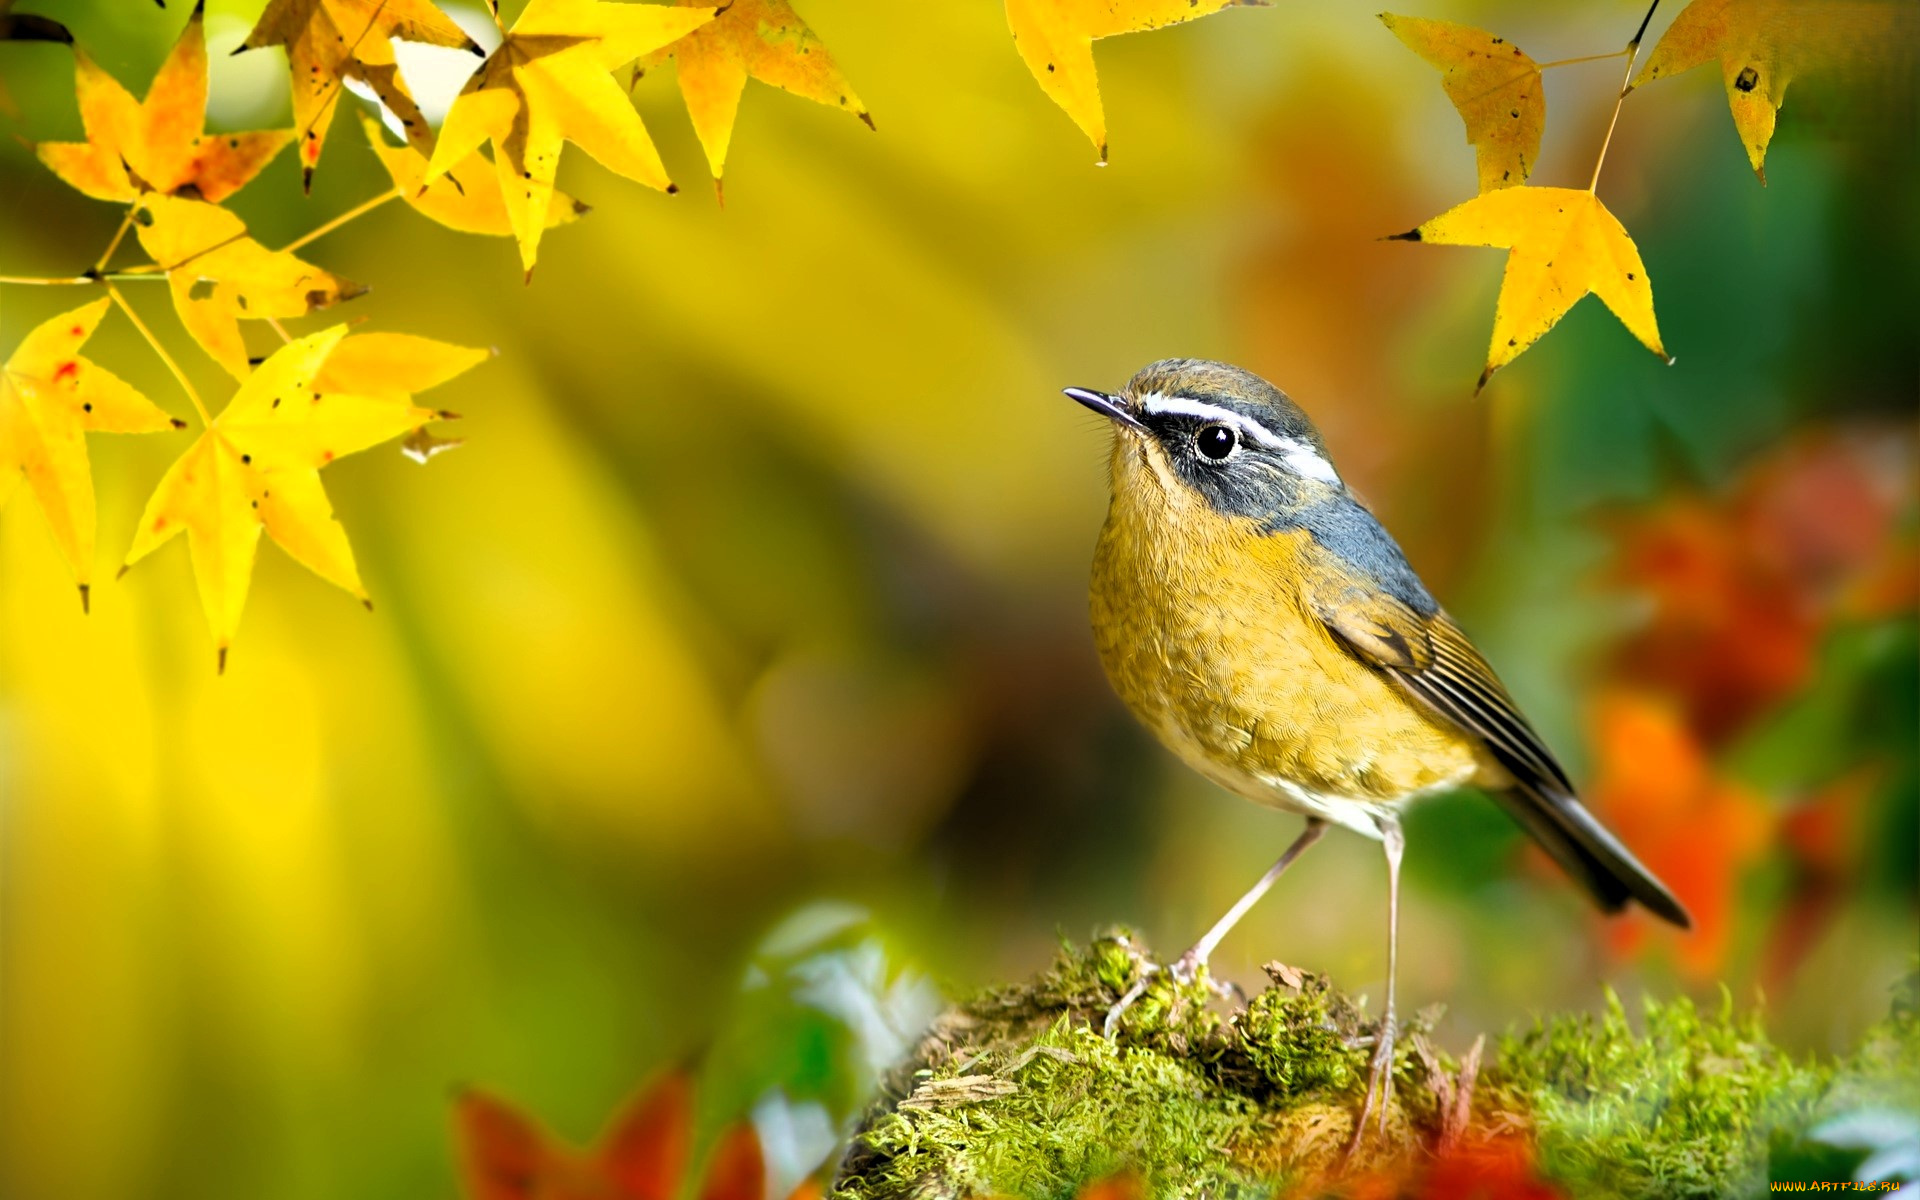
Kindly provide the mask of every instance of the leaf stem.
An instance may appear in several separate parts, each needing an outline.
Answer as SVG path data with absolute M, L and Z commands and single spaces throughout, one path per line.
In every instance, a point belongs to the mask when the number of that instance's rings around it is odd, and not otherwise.
M 1620 50 L 1606 53 L 1574 57 L 1540 63 L 1536 64 L 1537 68 L 1543 71 L 1547 69 L 1611 59 L 1630 53 L 1630 48 L 1624 48 Z
M 112 281 L 132 281 L 165 277 L 140 270 L 130 270 L 125 272 L 105 274 L 92 273 L 68 277 L 34 277 L 0 276 L 0 285 L 68 286 L 91 285 Z
M 112 282 L 105 284 L 111 297 L 163 362 L 190 399 L 204 426 L 210 426 L 212 422 L 207 409 L 190 381 L 177 363 Z
M 400 196 L 399 188 L 394 188 L 365 202 L 325 223 L 282 248 L 282 252 L 293 252 Z
M 1630 86 L 1639 48 L 1647 28 L 1659 4 L 1659 0 L 1653 0 L 1639 28 L 1623 52 L 1627 55 L 1628 60 L 1620 91 L 1617 96 L 1607 132 L 1598 156 L 1589 187 L 1590 194 L 1595 191 L 1618 120 L 1621 108 Z
M 131 226 L 133 209 L 130 207 L 124 215 L 121 224 L 93 268 L 95 273 L 103 272 L 120 245 Z

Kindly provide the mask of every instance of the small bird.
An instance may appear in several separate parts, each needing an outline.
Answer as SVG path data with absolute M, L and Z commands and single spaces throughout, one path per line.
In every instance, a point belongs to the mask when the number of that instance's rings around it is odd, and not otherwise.
M 1245 370 L 1208 360 L 1172 359 L 1148 364 L 1117 394 L 1071 387 L 1064 394 L 1112 420 L 1111 503 L 1092 566 L 1091 619 L 1099 654 L 1113 687 L 1140 720 L 1189 766 L 1233 794 L 1306 817 L 1305 829 L 1249 891 L 1170 968 L 1178 979 L 1191 981 L 1229 930 L 1330 823 L 1380 841 L 1387 859 L 1389 928 L 1386 1002 L 1354 1142 L 1377 1106 L 1384 1126 L 1391 1084 L 1400 863 L 1404 844 L 1399 812 L 1420 797 L 1471 785 L 1494 797 L 1610 913 L 1634 901 L 1683 929 L 1691 920 L 1674 895 L 1581 805 L 1569 779 L 1477 649 L 1426 589 L 1389 533 L 1345 485 L 1306 414 L 1278 388 Z M 1108 1014 L 1108 1031 L 1145 986 L 1144 979 Z

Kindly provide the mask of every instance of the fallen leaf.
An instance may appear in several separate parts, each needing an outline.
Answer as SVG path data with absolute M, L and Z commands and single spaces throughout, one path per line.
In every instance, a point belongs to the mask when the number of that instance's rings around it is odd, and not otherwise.
M 41 142 L 35 152 L 62 180 L 91 198 L 128 203 L 145 191 L 191 196 L 218 203 L 248 183 L 293 137 L 289 129 L 206 136 L 204 128 L 208 80 L 202 4 L 197 4 L 176 44 L 151 83 L 145 98 L 139 102 L 81 49 L 74 49 L 76 92 L 87 141 L 79 143 Z
M 375 344 L 357 348 L 342 325 L 286 343 L 247 377 L 228 405 L 165 474 L 147 504 L 126 559 L 129 567 L 185 530 L 196 578 L 222 669 L 244 605 L 259 535 L 263 530 L 300 563 L 366 602 L 366 597 L 344 530 L 334 517 L 318 471 L 336 459 L 402 435 L 445 414 L 414 405 L 406 388 L 436 383 L 484 358 L 486 353 L 391 335 L 359 335 Z M 429 360 L 411 375 L 383 378 L 402 345 L 422 347 Z
M 1045 93 L 1067 113 L 1098 149 L 1099 161 L 1104 164 L 1108 157 L 1108 136 L 1092 51 L 1093 40 L 1121 34 L 1151 30 L 1205 16 L 1233 6 L 1263 6 L 1268 0 L 1006 0 L 1007 18 L 1019 53 Z
M 669 58 L 676 60 L 678 83 L 716 183 L 721 179 L 739 104 L 749 76 L 818 103 L 847 110 L 872 127 L 872 119 L 817 35 L 797 16 L 788 0 L 735 0 L 718 11 L 713 20 L 671 45 L 640 60 L 634 77 Z M 681 6 L 696 6 L 699 0 L 676 0 Z
M 135 233 L 147 253 L 166 273 L 175 308 L 190 335 L 236 379 L 245 379 L 249 371 L 248 353 L 238 324 L 242 319 L 293 319 L 363 294 L 366 288 L 339 278 L 287 252 L 270 250 L 250 238 L 241 219 L 219 206 L 183 198 L 148 195 L 135 214 Z
M 431 143 L 431 132 L 398 70 L 390 38 L 482 53 L 479 47 L 441 11 L 426 0 L 271 0 L 236 54 L 279 44 L 288 54 L 295 130 L 299 137 L 304 186 L 308 189 L 346 79 L 363 81 L 402 124 L 411 143 L 424 151 Z
M 362 114 L 362 122 L 375 155 L 384 166 L 402 198 L 417 211 L 440 224 L 459 231 L 492 236 L 511 236 L 513 232 L 498 176 L 492 164 L 476 151 L 430 183 L 425 182 L 428 157 L 411 144 L 392 145 L 386 140 L 378 119 Z M 547 228 L 569 223 L 589 211 L 588 206 L 557 191 L 547 213 Z
M 662 190 L 674 190 L 645 127 L 610 71 L 672 42 L 711 20 L 714 9 L 577 0 L 531 0 L 497 49 L 467 83 L 448 114 L 430 159 L 426 180 L 439 179 L 489 141 L 493 143 L 496 171 L 526 273 L 532 273 L 540 240 L 556 203 L 566 203 L 553 186 L 563 145 L 571 140 L 616 174 Z
M 1650 282 L 1636 246 L 1618 221 L 1591 191 L 1552 187 L 1518 187 L 1486 192 L 1395 238 L 1426 243 L 1499 247 L 1510 251 L 1495 314 L 1491 348 L 1478 385 L 1482 388 L 1494 372 L 1515 359 L 1588 293 L 1596 294 L 1647 348 L 1667 360 L 1657 329 Z
M 1632 87 L 1688 71 L 1712 61 L 1720 64 L 1732 119 L 1756 176 L 1765 184 L 1764 160 L 1789 83 L 1805 72 L 1846 68 L 1886 53 L 1889 46 L 1911 46 L 1916 25 L 1913 4 L 1870 0 L 1694 0 L 1674 20 L 1655 47 Z
M 1378 16 L 1392 33 L 1429 63 L 1441 69 L 1443 87 L 1465 123 L 1469 143 L 1475 146 L 1480 192 L 1524 184 L 1537 159 L 1545 122 L 1545 101 L 1540 66 L 1516 46 L 1485 31 L 1460 24 L 1383 13 Z
M 90 432 L 154 433 L 180 425 L 125 382 L 79 353 L 112 302 L 104 298 L 49 319 L 27 333 L 0 371 L 0 505 L 23 478 L 28 484 L 80 588 L 83 606 L 87 603 L 95 548 L 96 512 L 84 434 Z
M 1695 919 L 1690 932 L 1668 930 L 1658 935 L 1676 940 L 1679 963 L 1692 979 L 1717 978 L 1730 944 L 1733 907 L 1746 869 L 1761 858 L 1774 832 L 1772 815 L 1762 798 L 1746 787 L 1718 775 L 1678 707 L 1652 694 L 1617 686 L 1602 693 L 1594 705 L 1592 724 L 1596 777 L 1588 793 L 1593 808 L 1658 878 L 1663 879 Z M 1612 919 L 1606 927 L 1610 948 L 1621 957 L 1633 955 L 1661 927 L 1647 914 L 1636 909 Z

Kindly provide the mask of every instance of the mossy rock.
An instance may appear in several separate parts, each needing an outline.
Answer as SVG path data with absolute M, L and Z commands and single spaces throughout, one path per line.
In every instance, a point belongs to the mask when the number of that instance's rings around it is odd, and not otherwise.
M 941 1015 L 888 1085 L 856 1135 L 834 1185 L 834 1200 L 893 1200 L 1000 1195 L 1066 1200 L 1093 1181 L 1122 1174 L 1153 1196 L 1242 1197 L 1337 1195 L 1364 1176 L 1378 1195 L 1380 1179 L 1417 1180 L 1424 1164 L 1463 1139 L 1497 1134 L 1528 1147 L 1528 1167 L 1580 1197 L 1705 1197 L 1761 1193 L 1772 1166 L 1819 1160 L 1818 1171 L 1839 1170 L 1833 1156 L 1793 1159 L 1818 1120 L 1866 1104 L 1920 1109 L 1920 1026 L 1909 998 L 1847 1059 L 1826 1062 L 1796 1061 L 1769 1042 L 1755 1014 L 1736 1014 L 1730 1001 L 1705 1014 L 1687 1000 L 1646 1004 L 1638 1031 L 1610 992 L 1604 1014 L 1552 1018 L 1500 1039 L 1491 1061 L 1481 1062 L 1484 1038 L 1457 1059 L 1431 1045 L 1432 1012 L 1403 1022 L 1394 1057 L 1395 1089 L 1383 1121 L 1348 1154 L 1378 1023 L 1322 976 L 1270 963 L 1268 987 L 1243 1005 L 1225 1005 L 1205 978 L 1183 985 L 1156 971 L 1112 1038 L 1100 1032 L 1107 1011 L 1149 968 L 1145 952 L 1123 932 L 1080 948 L 1065 946 L 1050 969 L 1026 983 L 991 988 Z

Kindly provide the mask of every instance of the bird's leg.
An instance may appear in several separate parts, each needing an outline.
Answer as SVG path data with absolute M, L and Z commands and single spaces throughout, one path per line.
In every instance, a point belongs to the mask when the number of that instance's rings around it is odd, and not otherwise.
M 1389 927 L 1386 997 L 1370 1067 L 1365 1100 L 1348 1147 L 1349 1155 L 1359 1145 L 1368 1119 L 1378 1107 L 1380 1130 L 1384 1134 L 1393 1092 L 1393 1054 L 1396 1032 L 1395 990 L 1397 961 L 1397 930 L 1399 875 L 1404 846 L 1403 833 L 1396 817 L 1384 813 L 1378 820 L 1389 871 L 1388 891 Z
M 1326 823 L 1318 817 L 1308 817 L 1303 831 L 1261 878 L 1199 940 L 1168 968 L 1177 982 L 1190 983 L 1206 965 L 1214 948 L 1305 850 L 1321 837 Z M 1138 982 L 1111 1008 L 1102 1027 L 1109 1038 L 1113 1035 L 1120 1017 L 1144 992 L 1149 977 L 1157 968 L 1149 967 Z

